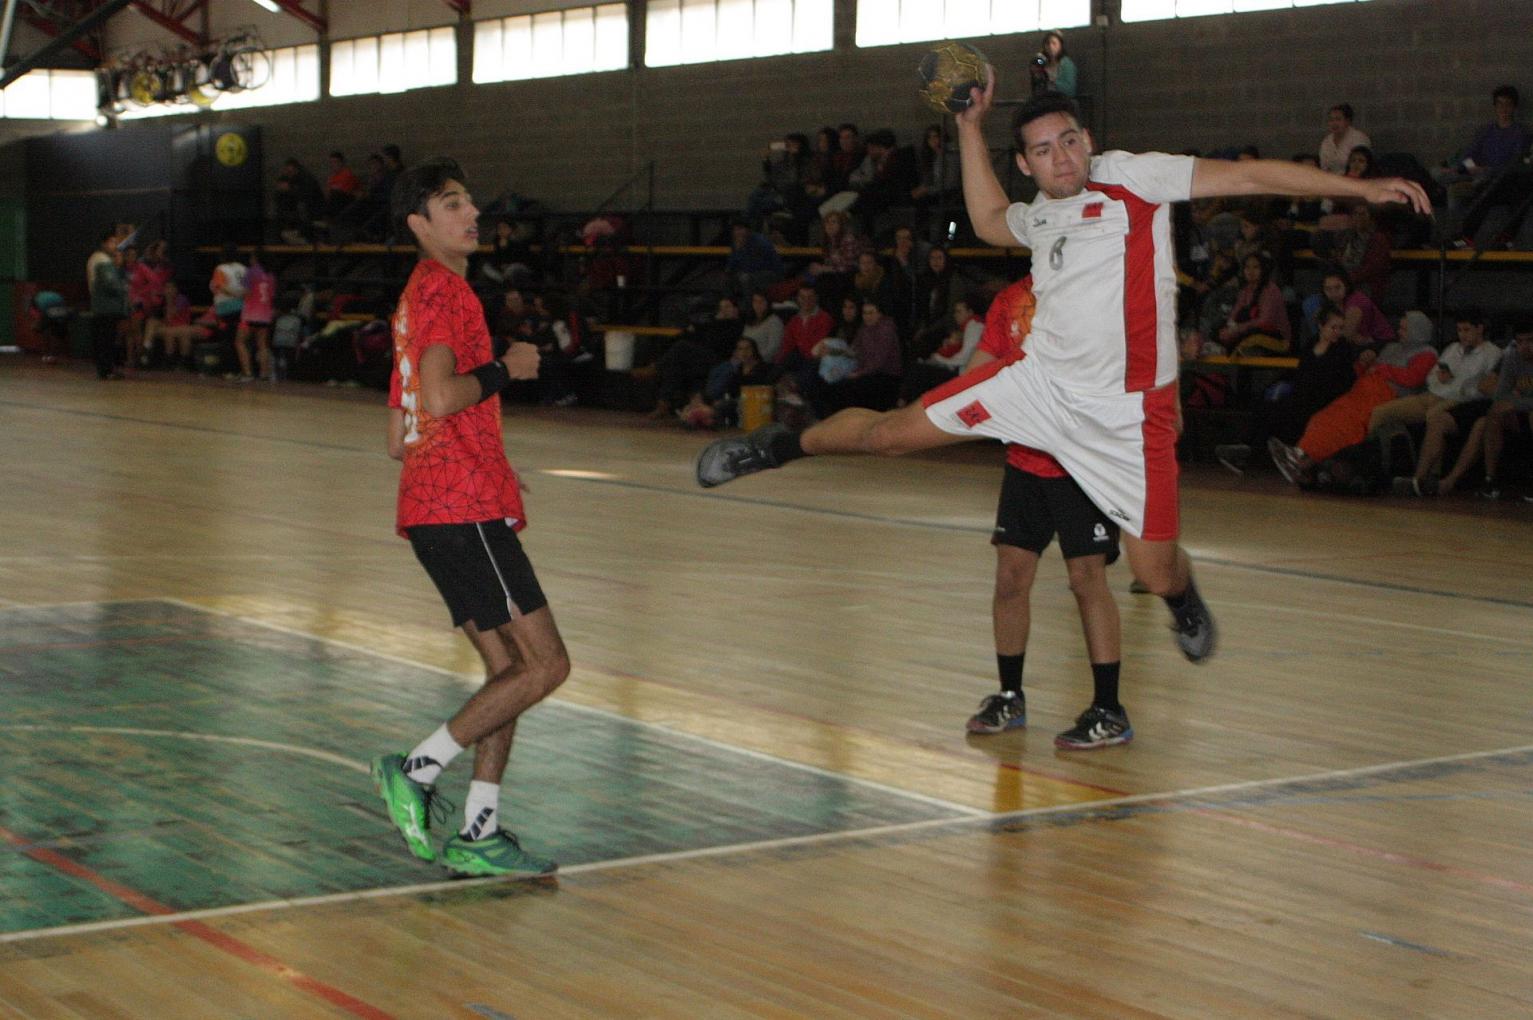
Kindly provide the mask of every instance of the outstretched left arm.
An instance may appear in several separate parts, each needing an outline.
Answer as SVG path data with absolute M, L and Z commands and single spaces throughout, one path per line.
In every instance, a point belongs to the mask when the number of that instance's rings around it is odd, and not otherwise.
M 1329 173 L 1310 166 L 1279 160 L 1257 160 L 1235 161 L 1199 158 L 1195 161 L 1191 192 L 1191 198 L 1266 194 L 1319 197 L 1351 197 L 1374 203 L 1398 202 L 1407 203 L 1419 213 L 1431 214 L 1431 203 L 1421 186 L 1404 178 L 1353 178 Z

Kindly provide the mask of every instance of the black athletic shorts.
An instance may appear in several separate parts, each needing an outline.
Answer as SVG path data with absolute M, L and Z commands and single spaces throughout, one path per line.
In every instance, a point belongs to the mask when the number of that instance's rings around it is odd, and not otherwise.
M 1062 555 L 1066 560 L 1105 553 L 1108 565 L 1115 562 L 1119 554 L 1119 527 L 1092 503 L 1074 480 L 1068 477 L 1048 478 L 1038 476 L 1007 464 L 991 544 L 1013 546 L 1041 554 L 1058 533 Z
M 1446 411 L 1454 419 L 1459 435 L 1466 435 L 1471 431 L 1476 421 L 1487 413 L 1492 403 L 1489 399 L 1473 399 L 1449 406 Z
M 491 630 L 543 607 L 548 603 L 514 529 L 502 519 L 480 523 L 419 525 L 406 529 L 415 554 L 438 589 L 451 614 L 454 628 L 471 620 L 479 631 Z

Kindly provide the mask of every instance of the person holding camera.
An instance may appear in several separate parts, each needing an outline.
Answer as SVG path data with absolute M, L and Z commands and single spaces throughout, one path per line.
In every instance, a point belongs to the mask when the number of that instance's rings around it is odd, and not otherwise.
M 1077 72 L 1075 63 L 1066 53 L 1064 40 L 1060 32 L 1051 30 L 1044 35 L 1039 52 L 1033 57 L 1030 68 L 1032 94 L 1036 95 L 1044 92 L 1053 91 L 1072 98 L 1077 95 Z

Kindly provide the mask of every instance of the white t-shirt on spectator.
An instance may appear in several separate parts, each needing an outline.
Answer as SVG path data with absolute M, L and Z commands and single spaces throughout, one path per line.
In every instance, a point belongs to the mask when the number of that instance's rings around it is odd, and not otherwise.
M 1321 141 L 1318 152 L 1320 168 L 1328 172 L 1340 174 L 1345 172 L 1348 159 L 1352 150 L 1359 146 L 1371 147 L 1371 141 L 1368 135 L 1353 126 L 1349 126 L 1340 143 L 1336 142 L 1332 134 L 1328 131 Z

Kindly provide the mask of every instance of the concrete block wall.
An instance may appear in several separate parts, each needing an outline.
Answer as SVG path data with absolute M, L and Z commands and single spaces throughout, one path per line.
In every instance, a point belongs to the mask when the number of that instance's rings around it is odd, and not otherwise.
M 657 204 L 664 208 L 740 206 L 756 179 L 761 152 L 769 138 L 852 119 L 866 130 L 887 125 L 908 141 L 936 118 L 917 100 L 914 69 L 928 43 L 860 50 L 853 47 L 854 0 L 837 0 L 837 47 L 833 52 L 672 68 L 645 69 L 496 85 L 460 85 L 389 96 L 352 97 L 217 116 L 263 125 L 269 176 L 286 155 L 295 155 L 320 172 L 329 148 L 346 149 L 356 164 L 385 141 L 401 144 L 408 159 L 441 152 L 460 158 L 477 194 L 487 199 L 508 186 L 562 209 L 588 208 L 649 159 L 657 161 Z M 1431 165 L 1461 146 L 1490 114 L 1489 90 L 1505 81 L 1526 92 L 1525 115 L 1533 120 L 1533 2 L 1518 0 L 1393 0 L 1127 25 L 1117 24 L 1117 0 L 1105 0 L 1111 29 L 1079 28 L 1067 33 L 1083 90 L 1095 94 L 1106 145 L 1134 149 L 1209 149 L 1249 143 L 1280 157 L 1317 147 L 1327 106 L 1349 100 L 1380 151 L 1411 151 Z M 1003 96 L 1020 97 L 1025 90 L 1025 62 L 1038 46 L 1035 35 L 976 40 L 1000 69 Z M 994 144 L 1005 144 L 1004 115 L 991 124 Z M 472 29 L 463 26 L 460 44 L 468 46 Z

